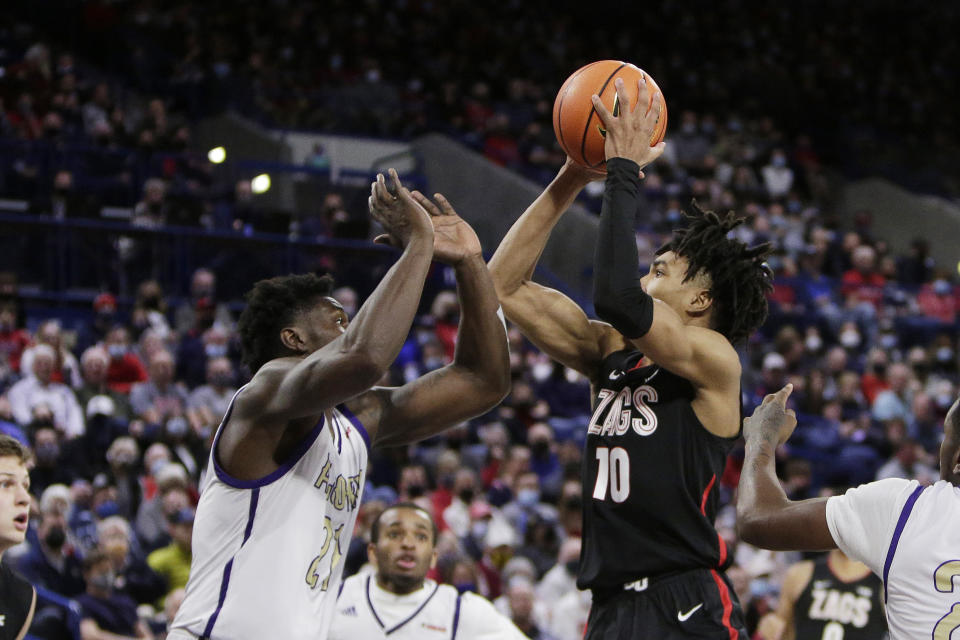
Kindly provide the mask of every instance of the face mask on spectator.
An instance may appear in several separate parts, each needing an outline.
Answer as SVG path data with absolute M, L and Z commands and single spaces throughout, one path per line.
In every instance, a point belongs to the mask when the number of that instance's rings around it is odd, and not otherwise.
M 474 491 L 471 487 L 466 489 L 462 489 L 458 494 L 459 499 L 468 505 L 472 502 L 474 495 Z
M 461 582 L 454 585 L 457 590 L 460 594 L 467 592 L 476 592 L 477 590 L 476 584 L 472 582 Z
M 205 346 L 205 353 L 208 358 L 216 358 L 225 356 L 227 352 L 227 346 L 223 344 L 210 343 Z
M 526 507 L 531 507 L 536 505 L 539 501 L 540 495 L 538 490 L 534 489 L 522 489 L 518 492 L 516 500 L 519 505 Z
M 98 574 L 91 576 L 91 583 L 96 587 L 103 590 L 109 591 L 113 589 L 115 581 L 115 574 L 111 571 Z
M 841 333 L 839 339 L 842 346 L 848 349 L 853 349 L 859 347 L 861 339 L 859 332 L 852 330 L 846 330 Z
M 55 526 L 49 529 L 44 539 L 45 544 L 52 549 L 57 550 L 63 546 L 66 540 L 66 533 L 63 527 Z
M 442 357 L 438 357 L 434 358 L 428 358 L 424 360 L 424 366 L 427 371 L 432 371 L 440 368 L 444 366 L 444 361 Z
M 572 576 L 576 576 L 578 571 L 579 563 L 579 559 L 573 559 L 565 562 L 565 567 L 568 573 Z
M 478 541 L 482 541 L 486 535 L 489 525 L 486 520 L 478 520 L 472 524 L 471 529 L 471 533 L 474 539 Z
M 233 377 L 229 374 L 214 374 L 211 378 L 211 385 L 218 387 L 226 387 L 230 386 Z
M 772 166 L 779 168 L 785 167 L 787 163 L 786 158 L 778 155 L 773 157 L 772 162 Z
M 819 335 L 814 334 L 807 337 L 805 341 L 805 345 L 808 350 L 814 352 L 819 351 L 822 346 L 822 340 Z
M 58 445 L 54 443 L 45 443 L 37 446 L 35 450 L 38 462 L 49 463 L 55 462 L 58 459 L 60 451 Z
M 156 477 L 160 471 L 170 462 L 164 459 L 160 459 L 153 462 L 150 467 L 150 475 Z
M 422 496 L 424 492 L 424 486 L 418 483 L 412 483 L 407 486 L 407 491 L 408 495 L 412 498 L 416 498 Z
M 891 349 L 897 346 L 897 338 L 896 334 L 889 333 L 885 333 L 880 336 L 880 344 L 882 348 L 887 349 Z
M 168 419 L 166 425 L 166 431 L 169 436 L 176 438 L 182 437 L 187 433 L 188 427 L 187 421 L 183 417 L 178 416 Z
M 949 347 L 945 346 L 937 349 L 936 353 L 936 357 L 937 361 L 942 363 L 946 363 L 950 362 L 953 358 L 953 350 Z
M 550 454 L 550 443 L 546 440 L 537 440 L 531 444 L 531 451 L 534 457 L 538 459 L 544 459 Z
M 120 359 L 126 354 L 127 350 L 126 346 L 121 344 L 112 344 L 108 346 L 108 352 L 112 359 Z

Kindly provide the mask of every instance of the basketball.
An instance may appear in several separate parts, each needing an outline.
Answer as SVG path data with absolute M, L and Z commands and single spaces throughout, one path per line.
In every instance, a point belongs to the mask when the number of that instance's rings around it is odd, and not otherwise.
M 553 123 L 555 134 L 562 148 L 577 163 L 592 168 L 601 168 L 605 165 L 604 144 L 605 131 L 591 101 L 591 96 L 596 93 L 610 112 L 617 115 L 620 105 L 615 104 L 616 92 L 614 81 L 618 77 L 623 79 L 631 105 L 635 104 L 638 96 L 638 80 L 646 75 L 649 99 L 648 108 L 652 105 L 653 95 L 660 90 L 653 78 L 635 65 L 617 60 L 602 60 L 584 66 L 576 71 L 564 82 L 555 99 L 553 114 Z M 661 112 L 650 142 L 653 147 L 664 139 L 667 122 L 667 106 L 661 92 L 660 97 Z

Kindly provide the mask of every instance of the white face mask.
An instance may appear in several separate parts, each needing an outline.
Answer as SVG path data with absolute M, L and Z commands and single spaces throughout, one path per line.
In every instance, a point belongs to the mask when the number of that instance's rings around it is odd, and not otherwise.
M 861 338 L 859 332 L 852 330 L 846 330 L 841 333 L 839 339 L 842 346 L 849 349 L 855 348 L 860 345 Z
M 808 350 L 814 352 L 819 351 L 822 346 L 822 340 L 819 335 L 814 334 L 807 337 L 805 341 L 805 345 Z

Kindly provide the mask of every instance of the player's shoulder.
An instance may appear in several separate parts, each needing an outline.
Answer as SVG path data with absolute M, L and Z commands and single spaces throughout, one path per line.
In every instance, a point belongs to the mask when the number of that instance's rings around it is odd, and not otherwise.
M 361 571 L 350 576 L 342 579 L 341 584 L 340 591 L 351 591 L 365 588 L 366 582 L 370 575 L 369 573 Z
M 695 357 L 701 360 L 705 358 L 712 366 L 726 373 L 739 375 L 742 369 L 739 355 L 733 345 L 727 337 L 714 329 L 697 326 L 688 326 L 687 331 L 695 350 Z
M 500 613 L 489 599 L 479 594 L 468 591 L 460 594 L 461 604 L 461 612 L 467 614 L 480 617 L 491 615 L 501 616 Z

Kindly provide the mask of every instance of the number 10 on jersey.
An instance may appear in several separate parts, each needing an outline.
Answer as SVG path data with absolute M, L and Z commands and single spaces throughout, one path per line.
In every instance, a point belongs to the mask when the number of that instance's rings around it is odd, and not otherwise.
M 599 500 L 607 500 L 608 486 L 610 498 L 616 503 L 623 503 L 629 497 L 630 489 L 630 464 L 628 452 L 623 447 L 598 447 L 595 453 L 598 464 L 596 482 L 592 498 Z

